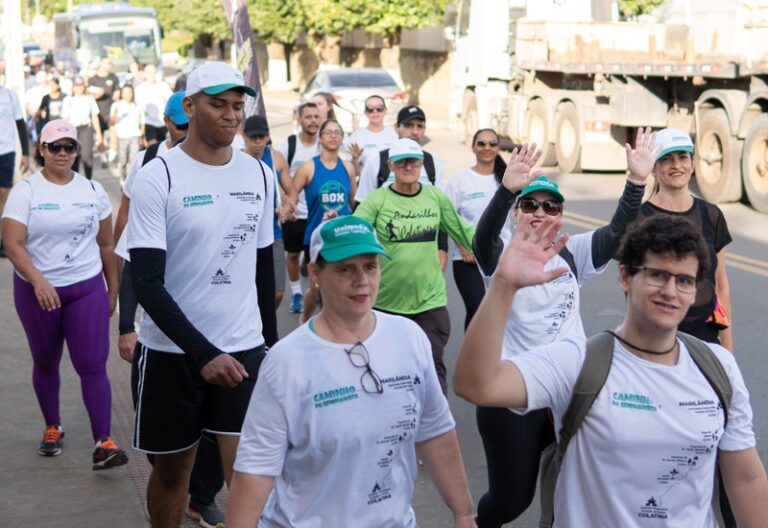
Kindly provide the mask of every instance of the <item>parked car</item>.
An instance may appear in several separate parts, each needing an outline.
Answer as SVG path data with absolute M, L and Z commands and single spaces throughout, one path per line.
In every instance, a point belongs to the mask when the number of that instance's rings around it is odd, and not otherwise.
M 309 101 L 316 92 L 328 92 L 335 98 L 336 104 L 334 108 L 336 116 L 345 131 L 350 132 L 361 126 L 365 126 L 367 122 L 364 112 L 365 99 L 371 95 L 379 95 L 384 98 L 387 108 L 387 114 L 385 118 L 385 124 L 390 125 L 394 124 L 397 113 L 407 102 L 408 96 L 400 85 L 386 70 L 379 68 L 323 68 L 316 71 L 311 77 L 301 94 L 301 102 Z

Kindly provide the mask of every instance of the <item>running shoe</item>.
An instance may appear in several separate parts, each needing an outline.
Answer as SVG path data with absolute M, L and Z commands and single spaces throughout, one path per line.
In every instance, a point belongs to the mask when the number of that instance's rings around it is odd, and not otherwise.
M 128 458 L 126 454 L 123 450 L 119 449 L 117 445 L 111 437 L 107 437 L 99 440 L 96 444 L 93 454 L 93 471 L 100 470 L 121 466 L 128 462 Z
M 290 307 L 290 313 L 303 313 L 303 296 L 300 292 L 292 295 L 292 303 Z
M 60 425 L 50 425 L 45 428 L 43 439 L 40 444 L 38 450 L 39 454 L 43 456 L 56 456 L 60 454 L 62 450 L 62 440 L 64 436 L 64 431 Z
M 190 502 L 187 507 L 186 514 L 193 519 L 197 520 L 200 526 L 207 528 L 225 528 L 225 515 L 217 506 L 215 502 L 203 506 Z

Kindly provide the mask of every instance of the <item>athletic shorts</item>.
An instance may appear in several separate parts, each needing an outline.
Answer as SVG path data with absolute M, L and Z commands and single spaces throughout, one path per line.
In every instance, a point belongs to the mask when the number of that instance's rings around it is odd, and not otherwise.
M 137 374 L 132 382 L 136 397 L 135 427 L 133 445 L 135 449 L 148 453 L 166 454 L 184 451 L 195 445 L 204 431 L 214 434 L 239 435 L 257 377 L 258 371 L 265 354 L 265 346 L 229 355 L 244 365 L 250 376 L 233 389 L 206 383 L 190 364 L 186 355 L 150 350 L 139 342 L 135 350 L 133 362 L 138 362 Z
M 275 271 L 275 284 L 276 290 L 283 291 L 285 290 L 286 282 L 286 264 L 284 244 L 282 238 L 278 239 L 275 239 L 273 247 L 273 256 Z
M 0 155 L 0 188 L 10 188 L 13 186 L 13 182 L 15 167 L 15 152 L 12 152 Z
M 285 250 L 290 253 L 300 253 L 304 246 L 304 237 L 307 221 L 306 219 L 300 219 L 300 220 L 285 222 L 281 224 Z

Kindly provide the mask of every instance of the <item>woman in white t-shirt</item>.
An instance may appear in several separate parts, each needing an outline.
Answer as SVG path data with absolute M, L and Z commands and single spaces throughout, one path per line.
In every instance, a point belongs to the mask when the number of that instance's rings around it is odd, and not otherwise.
M 354 161 L 359 160 L 356 167 L 358 174 L 365 163 L 366 158 L 378 155 L 380 151 L 387 149 L 399 138 L 392 126 L 385 126 L 383 122 L 387 112 L 386 104 L 384 98 L 378 95 L 372 95 L 365 99 L 364 106 L 365 115 L 368 121 L 367 126 L 358 128 L 345 141 L 345 149 Z
M 134 99 L 134 88 L 130 85 L 126 85 L 121 90 L 121 99 L 113 104 L 110 111 L 110 124 L 114 128 L 117 140 L 118 155 L 117 160 L 119 174 L 122 182 L 124 182 L 131 162 L 138 154 L 141 138 L 144 134 L 144 121 L 143 112 Z
M 506 169 L 506 165 L 499 153 L 499 137 L 493 129 L 480 129 L 474 135 L 472 141 L 472 150 L 476 161 L 474 165 L 463 170 L 452 177 L 446 189 L 446 193 L 459 215 L 475 226 L 498 188 Z M 453 276 L 465 305 L 465 330 L 469 324 L 483 297 L 485 285 L 482 275 L 476 264 L 474 254 L 455 244 L 453 255 Z M 506 243 L 511 237 L 511 221 L 509 217 L 501 233 L 501 239 Z
M 230 492 L 226 526 L 274 528 L 321 526 L 371 528 L 385 526 L 416 527 L 416 520 L 410 504 L 418 470 L 416 453 L 428 468 L 435 483 L 454 515 L 456 527 L 474 527 L 472 502 L 455 431 L 455 423 L 440 388 L 426 335 L 412 321 L 372 310 L 380 280 L 379 256 L 386 254 L 368 221 L 349 214 L 321 224 L 313 233 L 310 250 L 310 276 L 323 294 L 324 304 L 320 313 L 274 346 L 262 364 L 243 427 Z
M 116 306 L 118 289 L 117 266 L 113 246 L 110 200 L 101 185 L 86 179 L 71 169 L 79 145 L 76 128 L 65 120 L 52 120 L 42 129 L 36 159 L 42 169 L 12 189 L 3 214 L 2 232 L 7 254 L 14 267 L 14 303 L 28 339 L 33 361 L 33 384 L 45 422 L 45 433 L 37 451 L 44 456 L 55 456 L 61 453 L 63 435 L 59 410 L 60 364 L 65 340 L 72 363 L 81 380 L 82 392 L 96 446 L 93 453 L 93 470 L 99 470 L 126 464 L 127 456 L 110 437 L 111 393 L 106 367 L 109 350 L 109 319 Z
M 62 112 L 63 119 L 76 126 L 78 141 L 80 145 L 73 167 L 78 172 L 82 163 L 85 178 L 91 180 L 93 171 L 93 151 L 94 143 L 100 149 L 105 148 L 99 118 L 99 109 L 93 96 L 87 94 L 84 78 L 78 77 L 73 80 L 72 95 L 64 100 Z

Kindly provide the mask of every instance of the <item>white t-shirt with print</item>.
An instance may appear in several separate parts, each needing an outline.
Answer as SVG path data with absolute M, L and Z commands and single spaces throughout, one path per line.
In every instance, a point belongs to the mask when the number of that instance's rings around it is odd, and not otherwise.
M 305 146 L 297 135 L 296 140 L 296 151 L 290 165 L 289 169 L 291 177 L 294 178 L 299 167 L 306 161 L 320 154 L 321 150 L 321 146 L 318 139 L 313 146 Z M 307 219 L 308 215 L 308 208 L 304 191 L 299 192 L 295 214 L 297 219 Z M 282 154 L 287 161 L 288 159 L 288 140 L 287 138 L 275 149 Z
M 39 171 L 11 189 L 2 217 L 15 220 L 25 225 L 27 230 L 26 250 L 35 268 L 55 287 L 63 287 L 92 278 L 102 272 L 102 263 L 97 238 L 101 221 L 109 217 L 112 211 L 110 199 L 100 184 L 73 172 L 73 179 L 64 186 L 49 182 Z
M 380 164 L 380 158 L 376 155 L 366 158 L 366 162 L 362 167 L 357 189 L 354 200 L 361 203 L 369 193 L 377 189 L 377 181 Z M 444 172 L 442 163 L 439 158 L 433 155 L 435 170 L 435 185 L 442 190 L 444 190 Z M 424 166 L 422 166 L 419 181 L 423 184 L 428 185 L 432 184 Z M 391 185 L 394 181 L 394 174 L 390 172 L 388 178 L 381 186 Z
M 718 345 L 709 345 L 726 370 L 734 391 L 725 428 L 724 414 L 716 394 L 681 343 L 679 360 L 676 366 L 666 366 L 641 359 L 616 342 L 613 362 L 606 383 L 567 449 L 557 484 L 555 500 L 555 527 L 609 526 L 668 527 L 714 527 L 710 506 L 717 451 L 741 451 L 755 446 L 749 395 L 733 355 Z M 522 374 L 527 391 L 529 409 L 551 408 L 555 417 L 555 429 L 558 433 L 586 352 L 584 339 L 569 339 L 511 358 Z
M 459 215 L 476 227 L 482 215 L 498 188 L 498 184 L 494 175 L 481 175 L 470 168 L 466 168 L 455 175 L 450 180 L 445 191 Z M 500 236 L 506 246 L 511 238 L 512 223 L 511 216 L 508 216 Z M 453 260 L 462 260 L 461 253 L 454 243 Z
M 64 99 L 62 111 L 62 117 L 71 124 L 76 127 L 91 125 L 93 116 L 99 114 L 99 109 L 94 98 L 89 95 L 82 95 L 80 96 L 69 96 Z
M 150 248 L 166 250 L 165 287 L 192 324 L 218 349 L 231 353 L 256 347 L 263 343 L 261 319 L 258 308 L 255 278 L 257 250 L 273 244 L 272 212 L 273 208 L 274 178 L 266 167 L 266 186 L 263 178 L 253 176 L 262 173 L 257 160 L 233 148 L 231 160 L 222 166 L 206 165 L 191 158 L 179 146 L 168 150 L 163 156 L 169 169 L 171 184 L 170 193 L 165 165 L 157 158 L 140 169 L 133 182 L 131 206 L 129 211 L 127 249 Z M 141 318 L 142 343 L 151 349 L 174 353 L 183 353 L 156 325 L 145 312 Z
M 414 445 L 454 430 L 455 424 L 437 379 L 428 338 L 416 324 L 402 317 L 375 312 L 377 326 L 364 344 L 369 353 L 370 366 L 383 382 L 383 394 L 368 394 L 361 387 L 361 376 L 365 370 L 352 364 L 345 351 L 352 346 L 331 343 L 320 338 L 305 324 L 277 343 L 269 352 L 262 366 L 244 423 L 234 469 L 244 473 L 275 477 L 273 489 L 258 526 L 268 528 L 303 528 L 323 526 L 367 528 L 387 526 L 416 527 L 410 503 L 418 471 Z
M 567 338 L 584 338 L 585 334 L 580 311 L 580 286 L 606 269 L 607 265 L 595 270 L 592 258 L 592 242 L 594 231 L 571 235 L 565 245 L 571 253 L 576 267 L 578 279 L 574 275 L 567 261 L 558 254 L 545 263 L 544 270 L 549 270 L 561 267 L 568 269 L 567 273 L 547 283 L 523 288 L 518 291 L 515 297 L 506 322 L 502 354 L 503 358 L 511 358 L 522 352 Z M 490 287 L 490 277 L 484 276 L 486 287 Z
M 367 160 L 370 156 L 376 156 L 382 150 L 390 148 L 393 143 L 398 140 L 398 136 L 393 127 L 389 126 L 385 126 L 381 131 L 377 132 L 370 131 L 367 127 L 361 127 L 357 129 L 345 139 L 344 146 L 344 150 L 346 154 L 350 154 L 349 149 L 351 144 L 355 143 L 360 147 L 364 149 L 359 161 L 361 169 L 366 164 Z
M 168 84 L 162 81 L 158 81 L 153 83 L 143 82 L 136 87 L 136 102 L 142 110 L 146 124 L 156 127 L 164 127 L 163 113 L 168 100 L 173 93 Z
M 5 87 L 0 86 L 0 155 L 15 152 L 17 132 L 15 121 L 24 118 L 19 100 L 15 92 Z
M 115 115 L 116 119 L 114 126 L 115 132 L 118 139 L 131 139 L 141 136 L 141 125 L 143 122 L 143 112 L 136 103 L 123 101 L 118 101 L 112 104 L 110 112 L 110 116 Z

